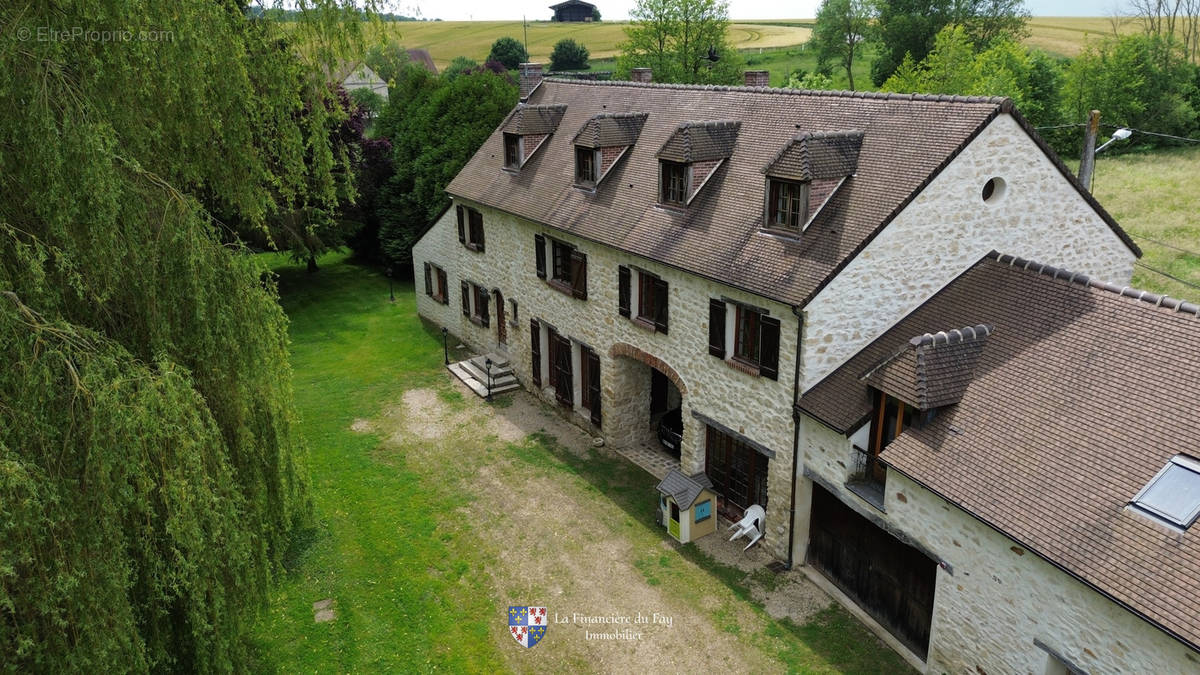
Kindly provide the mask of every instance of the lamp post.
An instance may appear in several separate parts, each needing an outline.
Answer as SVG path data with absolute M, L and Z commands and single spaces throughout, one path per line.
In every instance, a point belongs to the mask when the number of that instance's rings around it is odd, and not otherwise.
M 487 379 L 487 394 L 485 398 L 486 401 L 491 402 L 492 400 L 492 375 L 491 371 L 492 365 L 492 361 L 489 357 L 485 359 L 485 364 Z
M 1115 142 L 1129 139 L 1132 134 L 1132 130 L 1125 128 L 1118 128 L 1109 140 L 1096 149 L 1096 154 L 1098 154 Z
M 386 276 L 388 277 L 389 285 L 389 301 L 393 303 L 395 302 L 394 292 L 393 285 L 393 267 L 389 266 L 386 271 Z
M 447 341 L 448 331 L 446 327 L 442 327 L 441 331 L 443 339 L 444 355 L 444 365 L 449 365 L 448 350 L 448 343 Z

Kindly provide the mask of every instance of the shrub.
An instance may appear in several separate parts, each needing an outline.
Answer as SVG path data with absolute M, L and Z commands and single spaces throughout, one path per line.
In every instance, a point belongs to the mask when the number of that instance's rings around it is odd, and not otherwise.
M 502 37 L 495 41 L 486 60 L 500 62 L 509 70 L 517 69 L 520 63 L 528 61 L 528 54 L 524 46 L 518 41 L 511 37 Z
M 550 71 L 557 71 L 580 70 L 588 68 L 589 50 L 571 38 L 564 38 L 554 45 L 550 58 Z

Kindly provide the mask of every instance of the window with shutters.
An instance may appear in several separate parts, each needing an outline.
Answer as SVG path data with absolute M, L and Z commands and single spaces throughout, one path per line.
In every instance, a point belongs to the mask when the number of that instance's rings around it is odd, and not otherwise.
M 598 354 L 589 347 L 581 345 L 581 406 L 589 412 L 590 421 L 597 427 L 601 427 L 601 402 L 600 363 Z
M 571 344 L 570 340 L 551 329 L 549 333 L 549 342 L 550 384 L 555 390 L 555 398 L 561 404 L 567 407 L 573 407 L 574 403 L 573 388 L 573 374 Z
M 459 240 L 467 249 L 480 252 L 484 252 L 484 233 L 482 213 L 473 208 L 457 204 L 456 212 Z
M 442 304 L 448 304 L 449 300 L 446 272 L 438 266 L 431 263 L 424 263 L 424 270 L 425 293 L 436 301 Z
M 469 316 L 472 322 L 483 327 L 488 327 L 490 323 L 489 300 L 490 295 L 486 288 L 477 284 L 471 283 L 469 293 L 471 300 L 471 310 Z M 465 300 L 467 291 L 464 288 Z M 468 313 L 464 310 L 464 314 Z
M 709 354 L 725 360 L 733 368 L 745 373 L 777 380 L 779 355 L 780 321 L 763 310 L 749 306 L 723 300 L 711 299 L 709 317 Z M 726 345 L 726 321 L 732 319 L 732 344 Z
M 587 256 L 575 247 L 566 243 L 536 235 L 535 238 L 538 276 L 546 279 L 546 246 L 550 246 L 550 266 L 548 283 L 554 288 L 565 294 L 581 299 L 587 299 Z
M 689 165 L 663 160 L 659 162 L 661 166 L 660 185 L 660 201 L 665 204 L 679 206 L 686 206 L 687 196 Z
M 769 466 L 769 458 L 755 450 L 745 439 L 707 424 L 705 430 L 705 472 L 713 484 L 713 489 L 720 497 L 719 508 L 728 517 L 739 518 L 747 507 L 755 504 L 765 507 L 767 503 L 767 482 Z
M 531 319 L 530 324 L 532 376 L 533 384 L 538 387 L 542 387 L 542 361 L 541 356 L 542 352 L 541 339 L 540 324 L 537 319 Z
M 628 267 L 620 266 L 618 272 L 618 309 L 621 316 L 633 318 L 637 325 L 665 334 L 668 332 L 668 283 L 656 275 L 643 270 L 636 270 L 637 280 L 636 288 L 631 290 L 633 271 Z M 636 302 L 632 299 L 636 290 Z

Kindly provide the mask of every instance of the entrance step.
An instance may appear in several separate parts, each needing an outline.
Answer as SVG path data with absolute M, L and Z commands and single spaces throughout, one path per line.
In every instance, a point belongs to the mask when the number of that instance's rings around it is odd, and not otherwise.
M 486 372 L 486 362 L 482 356 L 451 364 L 446 368 L 478 395 L 486 398 L 488 394 L 488 378 Z M 505 360 L 502 368 L 493 362 L 491 370 L 491 395 L 495 395 L 519 388 L 520 385 Z

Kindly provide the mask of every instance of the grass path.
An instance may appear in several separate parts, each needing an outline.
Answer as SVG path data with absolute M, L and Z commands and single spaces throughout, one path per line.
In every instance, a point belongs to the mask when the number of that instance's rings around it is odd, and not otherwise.
M 456 384 L 442 368 L 440 336 L 416 320 L 411 284 L 397 288 L 397 303 L 388 304 L 386 280 L 335 255 L 324 258 L 317 276 L 277 259 L 282 301 L 290 317 L 297 400 L 310 450 L 316 525 L 289 555 L 289 572 L 276 590 L 254 639 L 259 660 L 251 670 L 285 672 L 451 672 L 689 670 L 894 673 L 906 670 L 904 663 L 837 605 L 818 604 L 800 624 L 771 618 L 755 598 L 795 579 L 739 570 L 719 563 L 698 547 L 670 544 L 653 520 L 654 479 L 625 461 L 590 448 L 590 439 L 523 391 L 488 406 Z M 541 603 L 561 614 L 671 615 L 673 625 L 648 625 L 638 641 L 591 641 L 579 624 L 552 624 L 543 643 L 527 651 L 510 640 L 504 618 L 507 605 Z M 312 603 L 327 597 L 336 601 L 336 621 L 314 624 Z

